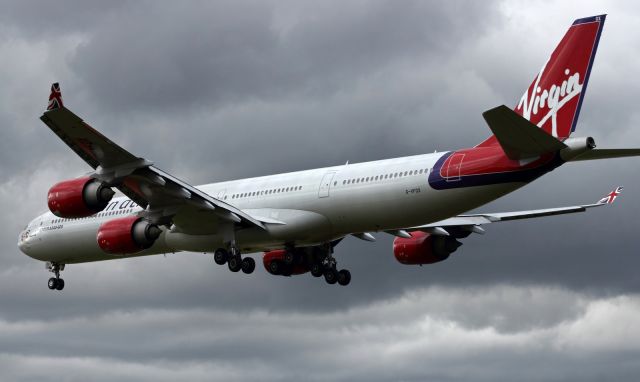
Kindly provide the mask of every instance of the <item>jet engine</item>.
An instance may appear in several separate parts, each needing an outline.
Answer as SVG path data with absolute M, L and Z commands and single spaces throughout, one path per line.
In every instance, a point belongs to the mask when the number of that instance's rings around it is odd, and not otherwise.
M 51 187 L 48 193 L 48 206 L 51 212 L 55 215 L 62 218 L 80 218 L 89 216 L 101 211 L 105 208 L 115 193 L 112 189 L 99 181 L 88 177 L 84 177 L 76 179 L 63 181 L 58 183 Z
M 453 237 L 449 236 L 432 235 L 424 232 L 417 231 L 411 233 L 412 238 L 396 238 L 393 243 L 393 250 L 395 258 L 401 263 L 409 265 L 426 264 L 436 263 L 447 259 L 451 253 L 455 252 L 462 244 Z
M 100 248 L 107 253 L 120 255 L 137 253 L 152 246 L 161 233 L 160 229 L 157 225 L 152 224 L 137 216 L 132 216 L 111 220 L 102 224 L 99 229 L 97 235 L 97 241 Z
M 280 250 L 274 250 L 264 253 L 263 258 L 263 264 L 265 268 L 270 274 L 288 276 L 302 274 L 307 272 L 311 269 L 302 261 L 295 262 L 289 266 L 285 261 L 286 250 L 282 249 Z

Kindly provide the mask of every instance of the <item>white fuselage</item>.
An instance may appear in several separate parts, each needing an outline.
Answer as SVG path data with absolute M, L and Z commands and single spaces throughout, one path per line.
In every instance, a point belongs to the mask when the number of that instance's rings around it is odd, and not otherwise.
M 202 185 L 197 188 L 236 207 L 265 223 L 266 230 L 258 228 L 241 229 L 236 232 L 236 240 L 243 251 L 252 252 L 280 248 L 287 244 L 306 246 L 329 242 L 353 233 L 391 230 L 426 224 L 456 215 L 484 204 L 520 187 L 525 183 L 506 183 L 494 185 L 436 190 L 429 185 L 428 176 L 435 163 L 444 153 L 429 154 L 360 163 Z M 103 252 L 97 244 L 96 237 L 100 225 L 108 220 L 138 213 L 142 209 L 126 198 L 115 198 L 101 213 L 82 219 L 61 219 L 48 212 L 37 217 L 23 231 L 19 243 L 21 250 L 36 259 L 64 263 L 74 263 L 121 258 Z M 164 228 L 161 236 L 150 249 L 130 256 L 137 256 L 182 251 L 212 252 L 223 244 L 222 236 L 204 233 L 200 235 L 184 234 L 170 228 Z M 182 227 L 190 222 L 181 222 Z

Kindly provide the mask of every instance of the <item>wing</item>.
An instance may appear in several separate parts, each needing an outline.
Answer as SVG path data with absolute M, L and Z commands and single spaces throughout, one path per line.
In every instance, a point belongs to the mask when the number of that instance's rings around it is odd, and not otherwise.
M 583 212 L 588 209 L 613 204 L 622 191 L 623 187 L 618 187 L 597 202 L 598 203 L 563 207 L 523 211 L 477 214 L 461 215 L 425 225 L 407 228 L 405 231 L 423 231 L 443 235 L 448 235 L 450 231 L 464 231 L 482 234 L 484 231 L 480 226 L 492 223 L 515 220 L 526 219 L 558 215 Z
M 243 227 L 254 227 L 265 228 L 261 222 L 240 210 L 222 201 L 155 167 L 152 162 L 134 155 L 116 144 L 87 124 L 79 117 L 63 106 L 59 85 L 52 84 L 52 90 L 47 111 L 41 116 L 41 120 L 66 144 L 88 164 L 94 169 L 93 177 L 115 187 L 139 205 L 145 209 L 144 215 L 150 220 L 159 224 L 173 223 L 181 232 L 196 234 L 212 233 L 217 231 L 217 227 L 220 221 L 232 222 Z
M 627 148 L 625 149 L 596 149 L 590 150 L 570 160 L 571 161 L 580 161 L 591 160 L 608 159 L 630 157 L 640 156 L 640 148 Z

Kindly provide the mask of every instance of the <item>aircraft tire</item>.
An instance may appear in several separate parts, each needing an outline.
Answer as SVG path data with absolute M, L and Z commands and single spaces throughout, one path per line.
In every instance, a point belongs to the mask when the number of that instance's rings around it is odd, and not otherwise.
M 281 262 L 279 261 L 271 261 L 271 263 L 269 265 L 269 272 L 272 274 L 276 275 L 280 275 L 282 271 L 283 266 Z
M 337 280 L 340 285 L 345 286 L 349 284 L 351 280 L 351 275 L 349 271 L 345 269 L 338 271 L 338 275 Z
M 326 282 L 331 285 L 335 284 L 338 280 L 338 273 L 335 269 L 331 268 L 324 272 L 324 277 Z
M 56 286 L 56 288 L 55 289 L 59 291 L 63 290 L 65 285 L 64 279 L 57 279 Z
M 52 290 L 56 289 L 57 283 L 57 279 L 52 277 L 48 281 L 48 287 L 51 291 Z
M 242 260 L 237 256 L 231 256 L 228 260 L 227 262 L 229 270 L 233 272 L 237 272 L 241 270 L 242 268 Z
M 295 255 L 292 251 L 286 250 L 284 256 L 284 263 L 287 265 L 291 265 L 294 263 L 295 259 Z
M 311 266 L 310 271 L 311 275 L 314 277 L 319 277 L 323 275 L 324 271 L 322 265 L 319 263 L 315 263 Z
M 242 259 L 242 266 L 241 264 L 242 272 L 246 274 L 251 274 L 255 269 L 255 262 L 253 258 L 249 257 Z
M 221 248 L 218 249 L 214 251 L 214 261 L 219 265 L 223 265 L 227 262 L 228 256 L 228 255 L 227 251 Z

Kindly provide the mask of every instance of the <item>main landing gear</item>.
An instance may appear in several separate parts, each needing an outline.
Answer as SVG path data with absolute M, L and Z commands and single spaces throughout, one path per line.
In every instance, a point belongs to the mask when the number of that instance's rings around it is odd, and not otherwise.
M 243 273 L 247 274 L 251 274 L 255 269 L 255 259 L 248 257 L 242 258 L 241 254 L 239 250 L 236 246 L 232 245 L 229 250 L 222 248 L 217 249 L 214 253 L 214 260 L 217 264 L 222 265 L 227 264 L 230 271 L 235 272 L 239 272 L 241 269 Z
M 339 271 L 337 269 L 337 261 L 332 255 L 333 249 L 331 248 L 326 251 L 326 255 L 318 261 L 314 262 L 311 266 L 310 271 L 313 276 L 316 277 L 324 276 L 325 282 L 331 285 L 338 283 L 340 285 L 345 286 L 349 284 L 351 280 L 351 276 L 350 271 L 343 269 Z
M 332 255 L 333 247 L 330 243 L 326 245 L 302 248 L 297 248 L 293 246 L 287 246 L 284 251 L 281 258 L 272 260 L 267 264 L 269 273 L 276 275 L 289 276 L 305 273 L 308 271 L 316 278 L 323 277 L 328 284 L 332 285 L 337 283 L 344 286 L 348 285 L 351 280 L 351 275 L 349 271 L 344 269 L 338 271 L 336 259 Z
M 60 291 L 64 289 L 65 284 L 64 280 L 60 276 L 60 272 L 64 270 L 66 264 L 61 264 L 57 263 L 47 262 L 46 265 L 46 269 L 55 274 L 55 277 L 51 277 L 48 281 L 48 288 L 51 290 L 56 290 Z

